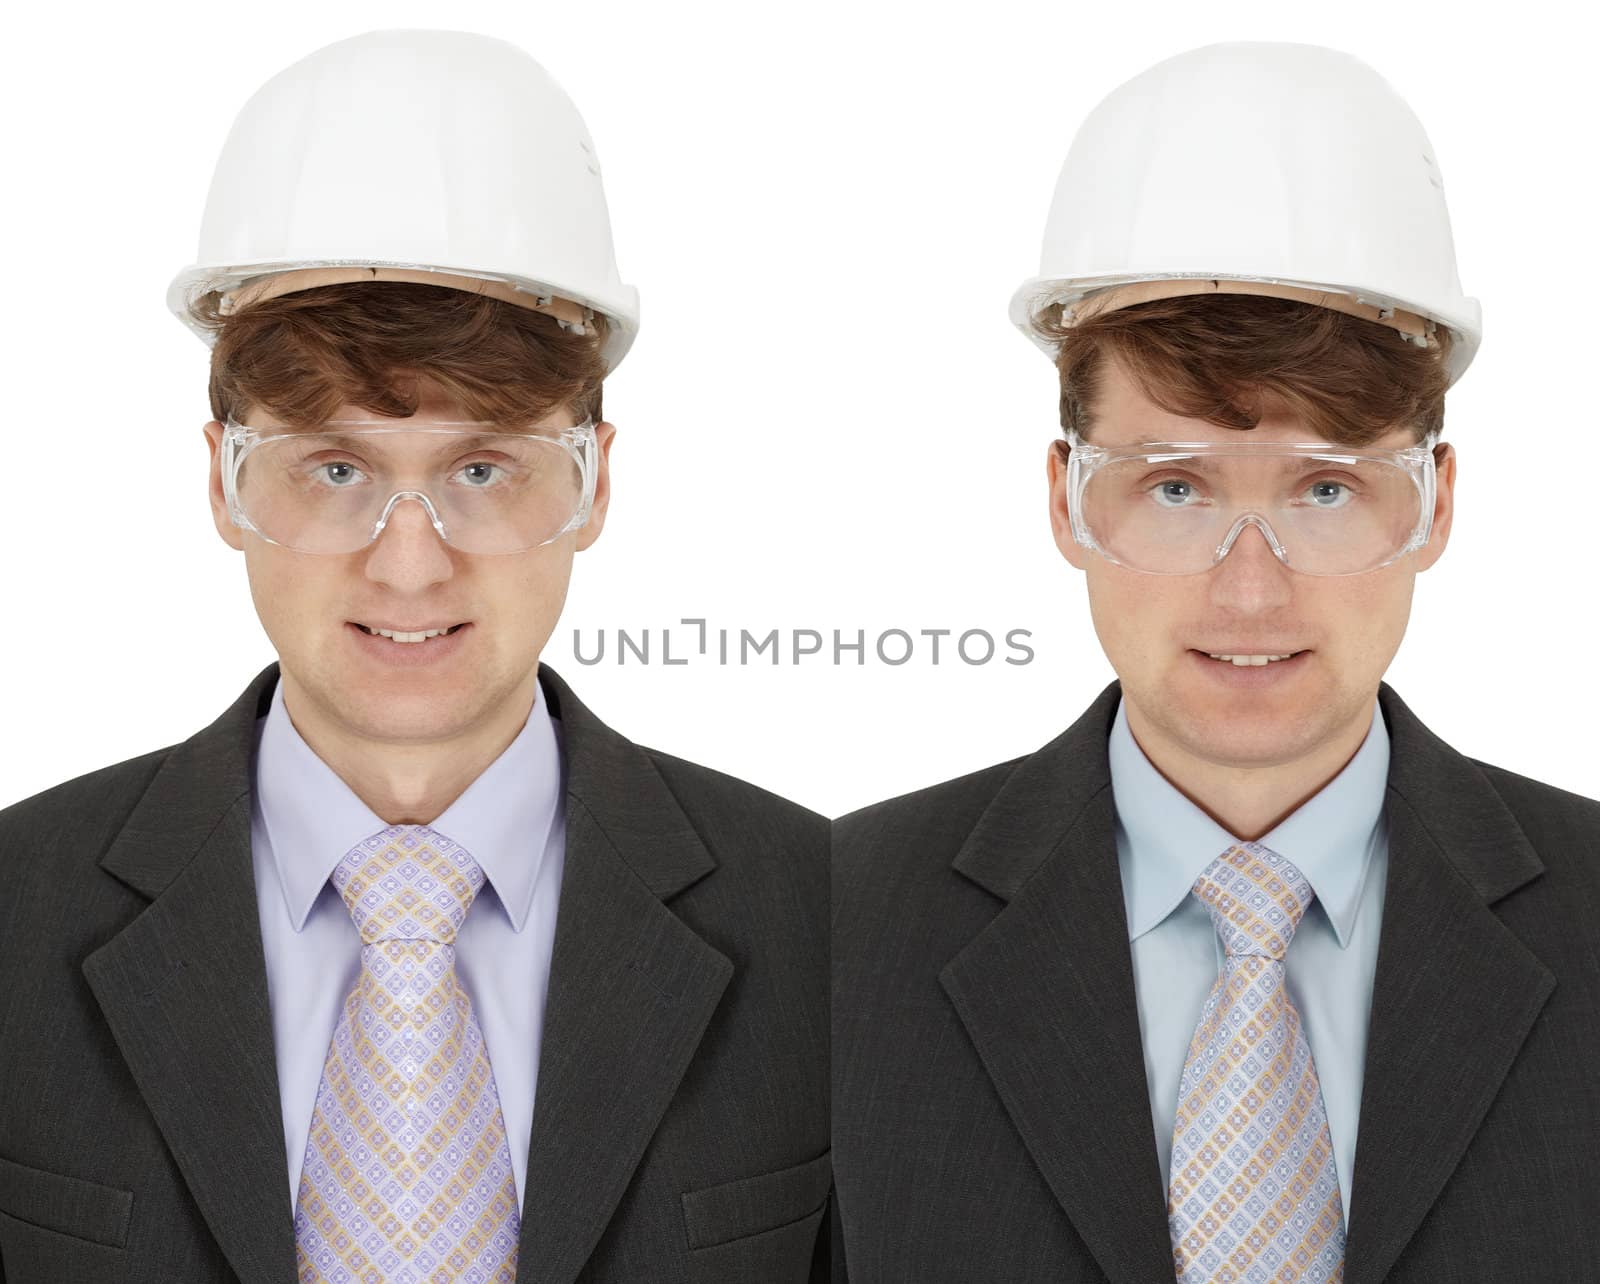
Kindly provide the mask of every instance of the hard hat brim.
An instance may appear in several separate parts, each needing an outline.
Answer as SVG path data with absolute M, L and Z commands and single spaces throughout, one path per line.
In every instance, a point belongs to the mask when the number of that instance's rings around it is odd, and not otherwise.
M 637 289 L 626 285 L 613 297 L 603 297 L 561 282 L 535 280 L 515 274 L 485 271 L 466 265 L 424 264 L 385 259 L 331 258 L 274 260 L 222 265 L 192 264 L 180 271 L 170 283 L 166 296 L 167 309 L 209 347 L 215 342 L 216 334 L 196 321 L 191 307 L 207 293 L 230 293 L 256 278 L 305 269 L 340 267 L 391 268 L 408 272 L 471 278 L 508 285 L 533 296 L 552 295 L 589 307 L 607 319 L 610 328 L 603 354 L 608 374 L 615 370 L 637 336 L 639 309 Z
M 1181 293 L 1206 294 L 1217 292 L 1217 282 L 1228 283 L 1224 292 L 1296 297 L 1311 294 L 1337 296 L 1316 301 L 1359 316 L 1384 310 L 1412 313 L 1447 328 L 1453 337 L 1446 365 L 1450 385 L 1454 384 L 1470 365 L 1481 342 L 1481 307 L 1476 297 L 1460 296 L 1461 309 L 1447 312 L 1416 300 L 1400 299 L 1369 288 L 1305 280 L 1215 272 L 1166 270 L 1146 273 L 1124 273 L 1083 277 L 1035 276 L 1023 282 L 1012 295 L 1008 311 L 1013 324 L 1054 361 L 1057 344 L 1037 330 L 1035 319 L 1044 308 L 1057 304 L 1070 307 L 1099 292 L 1142 282 L 1196 282 L 1195 288 Z

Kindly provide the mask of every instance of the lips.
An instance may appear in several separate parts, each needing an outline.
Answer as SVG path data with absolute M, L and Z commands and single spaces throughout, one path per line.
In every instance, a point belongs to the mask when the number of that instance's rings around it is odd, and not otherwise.
M 412 626 L 370 625 L 355 621 L 349 621 L 368 634 L 376 635 L 378 629 L 399 633 L 420 633 L 431 632 L 438 629 L 445 629 L 447 633 L 452 633 L 460 629 L 467 622 L 460 622 L 452 624 L 432 624 Z
M 1256 644 L 1239 646 L 1230 645 L 1190 648 L 1202 654 L 1217 655 L 1294 655 L 1308 648 L 1296 648 L 1289 646 L 1276 646 Z

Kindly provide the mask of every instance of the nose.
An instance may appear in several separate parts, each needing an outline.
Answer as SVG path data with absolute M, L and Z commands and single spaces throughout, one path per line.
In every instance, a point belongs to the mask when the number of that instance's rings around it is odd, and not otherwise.
M 1262 564 L 1262 559 L 1282 565 L 1263 525 L 1247 516 L 1243 518 L 1229 540 L 1225 540 L 1226 550 L 1220 564 L 1243 564 L 1253 566 Z
M 391 530 L 407 531 L 407 538 L 415 538 L 415 531 L 431 536 L 436 543 L 440 537 L 433 523 L 428 504 L 415 492 L 401 494 L 395 498 L 380 519 L 383 524 L 377 538 L 380 543 Z
M 1213 566 L 1206 580 L 1209 600 L 1217 609 L 1241 618 L 1258 616 L 1285 609 L 1293 598 L 1295 581 L 1290 569 L 1278 559 L 1266 533 L 1253 521 L 1247 521 L 1236 531 L 1231 545 L 1219 564 Z
M 366 551 L 365 572 L 368 579 L 414 590 L 450 577 L 452 560 L 448 547 L 435 528 L 425 504 L 413 494 L 396 499 L 389 509 L 386 522 Z

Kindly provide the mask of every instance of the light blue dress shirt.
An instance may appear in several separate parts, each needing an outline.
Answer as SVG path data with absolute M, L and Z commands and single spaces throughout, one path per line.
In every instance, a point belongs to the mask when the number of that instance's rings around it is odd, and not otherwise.
M 1258 841 L 1291 861 L 1307 877 L 1315 894 L 1285 956 L 1286 985 L 1305 1032 L 1321 1085 L 1347 1228 L 1371 996 L 1388 864 L 1388 836 L 1384 813 L 1390 738 L 1375 699 L 1371 727 L 1359 750 L 1336 777 Z M 1223 965 L 1224 951 L 1205 906 L 1192 893 L 1192 885 L 1213 859 L 1238 841 L 1160 774 L 1133 738 L 1120 701 L 1107 746 L 1117 818 L 1116 833 L 1151 1109 L 1164 1187 L 1168 1180 L 1180 1075 L 1206 998 Z
M 291 1213 L 295 1210 L 302 1163 L 326 1055 L 346 997 L 359 976 L 361 941 L 353 920 L 329 877 L 339 862 L 357 843 L 387 826 L 302 739 L 285 710 L 280 679 L 267 714 L 257 720 L 251 850 L 266 966 L 287 1157 Z M 430 826 L 465 847 L 487 875 L 456 936 L 456 970 L 481 1026 L 504 1117 L 519 1206 L 522 1200 L 554 930 L 565 852 L 564 790 L 558 719 L 550 716 L 542 688 L 519 735 Z

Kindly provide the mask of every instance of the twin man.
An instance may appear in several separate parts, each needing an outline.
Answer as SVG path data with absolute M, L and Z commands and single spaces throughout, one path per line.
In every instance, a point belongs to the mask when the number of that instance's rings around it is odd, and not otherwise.
M 1059 371 L 1062 436 L 1047 448 L 1048 516 L 1060 554 L 1084 576 L 1097 635 L 1118 679 L 1038 751 L 830 820 L 738 779 L 634 742 L 599 719 L 540 656 L 559 618 L 576 555 L 601 536 L 611 498 L 603 386 L 636 337 L 638 295 L 619 279 L 594 147 L 571 99 L 520 48 L 480 34 L 374 31 L 319 49 L 268 80 L 242 108 L 216 165 L 195 262 L 173 280 L 167 304 L 210 348 L 209 501 L 278 657 L 191 738 L 52 787 L 0 811 L 0 1276 L 4 1284 L 820 1284 L 1576 1281 L 1600 1278 L 1600 804 L 1462 755 L 1432 733 L 1383 678 L 1407 627 L 1415 578 L 1443 555 L 1452 524 L 1456 455 L 1441 438 L 1445 397 L 1479 347 L 1480 306 L 1460 288 L 1441 180 L 1418 118 L 1374 70 L 1343 52 L 1301 44 L 1219 43 L 1166 59 L 1114 90 L 1083 122 L 1060 173 L 1038 275 L 1017 290 L 1010 315 Z

